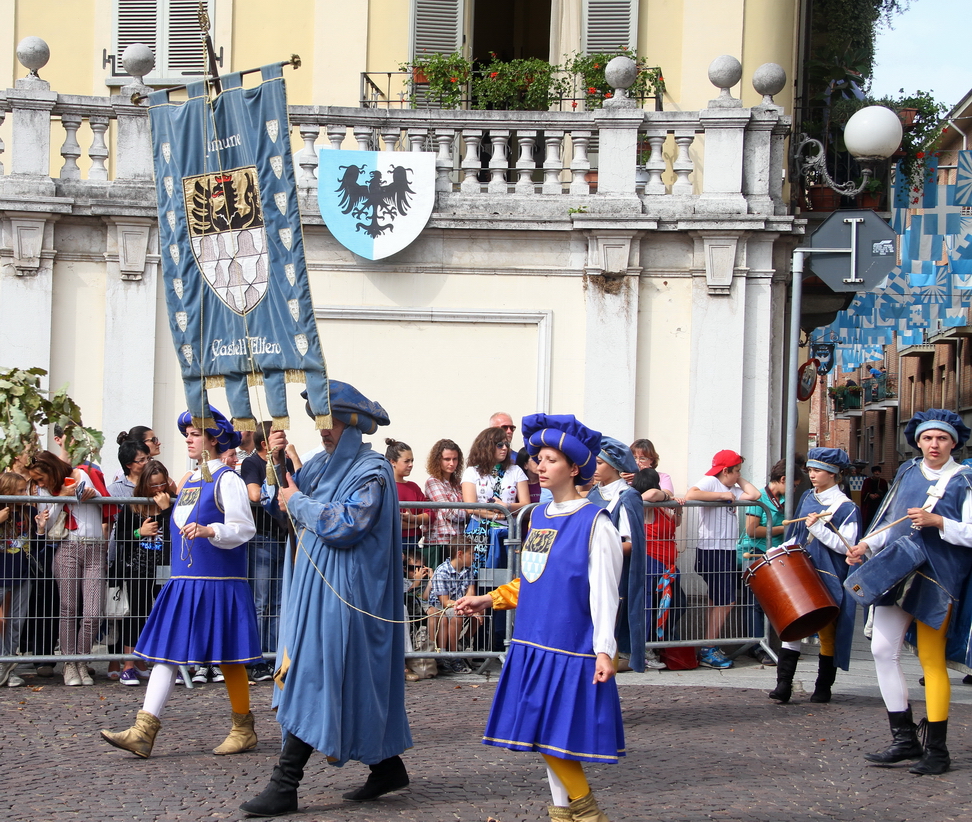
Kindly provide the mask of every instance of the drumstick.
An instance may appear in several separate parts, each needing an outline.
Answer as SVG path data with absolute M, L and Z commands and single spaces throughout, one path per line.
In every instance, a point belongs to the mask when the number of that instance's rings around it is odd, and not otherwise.
M 909 519 L 909 515 L 900 518 L 877 530 L 866 535 L 863 540 L 881 533 Z M 922 506 L 922 510 L 927 510 L 926 506 Z
M 809 518 L 809 514 L 807 517 L 799 518 L 797 519 L 785 520 L 780 524 L 785 525 L 806 521 Z M 827 511 L 823 511 L 817 515 L 819 520 L 825 517 L 829 517 L 833 515 L 833 512 Z

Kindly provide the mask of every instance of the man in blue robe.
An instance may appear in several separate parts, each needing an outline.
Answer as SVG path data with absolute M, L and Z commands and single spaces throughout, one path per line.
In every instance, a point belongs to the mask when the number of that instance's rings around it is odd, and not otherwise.
M 401 536 L 396 487 L 389 462 L 360 439 L 390 422 L 384 409 L 345 383 L 330 381 L 330 400 L 334 427 L 320 431 L 325 451 L 312 457 L 279 491 L 281 506 L 287 509 L 296 530 L 296 549 L 286 560 L 277 657 L 277 688 L 273 700 L 284 735 L 283 749 L 268 786 L 259 796 L 240 806 L 251 816 L 275 816 L 297 811 L 297 789 L 310 754 L 317 749 L 338 767 L 353 759 L 369 765 L 371 773 L 365 785 L 343 796 L 351 801 L 366 801 L 408 786 L 409 779 L 399 754 L 412 745 L 404 704 L 404 649 Z M 269 442 L 274 455 L 282 455 L 287 442 L 283 432 L 273 432 Z

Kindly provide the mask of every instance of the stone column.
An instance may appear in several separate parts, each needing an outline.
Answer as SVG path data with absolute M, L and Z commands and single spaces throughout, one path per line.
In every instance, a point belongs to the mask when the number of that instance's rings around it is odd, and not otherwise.
M 709 69 L 709 79 L 720 90 L 720 97 L 710 101 L 708 108 L 700 112 L 700 119 L 705 135 L 703 190 L 696 205 L 696 213 L 726 215 L 747 213 L 747 204 L 743 194 L 743 164 L 745 131 L 750 119 L 750 110 L 742 108 L 741 100 L 732 97 L 729 90 L 740 81 L 742 67 L 737 59 L 724 55 L 713 61 Z
M 588 258 L 585 277 L 585 302 L 586 314 L 585 377 L 583 421 L 604 433 L 627 442 L 633 438 L 635 422 L 635 398 L 633 393 L 636 380 L 640 262 L 640 241 L 643 231 L 610 229 L 598 227 L 586 231 L 588 246 Z
M 132 94 L 146 95 L 153 90 L 149 87 L 137 82 L 122 86 L 119 95 L 111 98 L 117 117 L 117 132 L 115 158 L 115 182 L 153 182 L 153 158 L 147 106 L 143 100 L 141 104 L 132 103 Z
M 157 301 L 159 297 L 158 283 L 160 264 L 158 227 L 156 220 L 146 217 L 112 216 L 104 218 L 107 225 L 104 363 L 103 374 L 102 427 L 108 444 L 103 451 L 104 462 L 114 466 L 114 449 L 110 446 L 116 433 L 137 424 L 153 425 Z

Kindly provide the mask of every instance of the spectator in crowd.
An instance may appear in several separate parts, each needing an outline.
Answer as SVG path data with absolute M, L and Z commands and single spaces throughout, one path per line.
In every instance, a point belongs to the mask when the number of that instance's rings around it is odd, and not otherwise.
M 427 613 L 427 593 L 433 569 L 426 564 L 421 550 L 414 549 L 404 554 L 404 566 L 406 637 L 405 652 L 419 650 L 431 650 L 434 644 L 428 640 L 429 632 Z M 406 661 L 405 678 L 408 683 L 435 676 L 437 671 L 435 658 L 412 658 Z
M 234 449 L 226 451 L 220 453 L 219 458 L 222 464 L 231 469 L 236 470 L 238 465 L 237 449 Z
M 386 448 L 385 456 L 392 466 L 399 502 L 426 502 L 427 500 L 420 487 L 414 482 L 407 479 L 410 475 L 414 464 L 413 452 L 408 445 L 392 438 L 385 438 Z M 409 508 L 400 508 L 400 515 L 403 549 L 407 551 L 418 548 L 423 530 L 429 525 L 430 515 L 429 510 Z
M 517 427 L 508 413 L 504 412 L 497 412 L 490 416 L 489 423 L 490 427 L 502 428 L 506 433 L 508 441 L 512 441 L 512 438 L 516 431 Z
M 861 502 L 862 530 L 866 530 L 872 521 L 889 489 L 888 481 L 882 477 L 882 470 L 880 466 L 873 466 L 871 476 L 864 480 L 861 490 Z
M 478 434 L 470 450 L 468 464 L 462 475 L 462 491 L 463 503 L 499 503 L 514 511 L 531 503 L 527 476 L 511 459 L 508 436 L 503 426 L 486 428 Z M 479 510 L 473 514 L 480 519 L 496 520 L 500 512 Z
M 763 508 L 747 508 L 744 531 L 736 545 L 740 568 L 746 568 L 755 560 L 754 555 L 765 554 L 767 531 L 773 548 L 783 543 L 785 528 L 783 524 L 784 516 L 786 477 L 785 479 L 786 459 L 781 459 L 772 467 L 768 481 L 760 493 L 760 499 L 772 512 L 771 518 Z M 751 636 L 760 635 L 766 623 L 763 609 L 752 597 L 748 586 L 743 588 L 747 602 L 748 630 Z M 755 645 L 748 653 L 763 665 L 775 666 L 773 659 L 760 645 Z
M 262 652 L 276 653 L 282 589 L 283 566 L 288 534 L 286 519 L 275 503 L 265 509 L 261 502 L 263 486 L 267 476 L 268 444 L 272 423 L 264 420 L 253 434 L 253 453 L 242 461 L 240 473 L 246 486 L 257 534 L 248 543 L 248 579 L 252 588 Z M 272 680 L 272 672 L 266 662 L 262 659 L 250 668 L 249 677 L 256 682 Z M 293 472 L 292 462 L 287 460 L 286 471 Z
M 718 640 L 725 622 L 735 603 L 739 576 L 737 567 L 736 546 L 739 530 L 736 509 L 730 506 L 721 507 L 701 507 L 699 515 L 699 538 L 694 569 L 702 578 L 708 588 L 708 601 L 705 637 L 714 644 L 700 648 L 699 661 L 701 665 L 714 668 L 730 668 L 733 664 L 714 643 Z M 761 494 L 753 485 L 741 477 L 741 468 L 744 458 L 733 450 L 721 450 L 714 455 L 711 468 L 701 480 L 687 492 L 686 500 L 717 501 L 757 500 Z
M 64 535 L 58 544 L 53 561 L 53 569 L 59 592 L 59 642 L 62 656 L 90 655 L 103 608 L 106 577 L 107 547 L 103 528 L 101 506 L 78 504 L 89 489 L 96 496 L 102 495 L 89 485 L 90 476 L 79 467 L 75 469 L 48 450 L 35 455 L 29 466 L 31 477 L 37 486 L 39 495 L 58 500 L 39 504 L 40 511 L 48 511 L 49 524 L 63 521 Z M 63 679 L 67 686 L 93 685 L 94 681 L 85 662 L 72 660 L 64 662 Z
M 120 432 L 116 438 L 116 443 L 120 446 L 125 440 L 143 444 L 148 450 L 148 457 L 157 459 L 161 453 L 161 442 L 152 428 L 144 426 L 136 426 L 126 431 Z M 113 482 L 121 480 L 125 473 L 125 466 L 122 465 L 113 477 Z M 170 490 L 175 494 L 175 486 Z
M 206 417 L 211 427 L 197 428 L 189 411 L 179 416 L 178 425 L 185 438 L 189 458 L 199 466 L 181 480 L 171 521 L 178 531 L 171 554 L 172 575 L 160 593 L 139 638 L 134 654 L 154 663 L 142 707 L 132 728 L 120 732 L 100 731 L 106 742 L 143 758 L 150 757 L 166 705 L 174 686 L 179 665 L 220 666 L 232 708 L 232 729 L 226 738 L 213 752 L 219 756 L 252 750 L 257 744 L 245 665 L 262 660 L 252 593 L 246 581 L 246 542 L 256 534 L 244 481 L 218 458 L 221 453 L 239 446 L 240 436 L 221 413 L 210 406 Z
M 475 595 L 476 572 L 473 566 L 475 546 L 468 538 L 461 537 L 452 547 L 452 556 L 434 570 L 429 588 L 430 633 L 435 637 L 436 646 L 445 651 L 458 651 L 460 641 L 469 635 L 470 631 L 475 629 L 471 623 L 482 624 L 482 617 L 458 617 L 454 611 L 455 603 L 464 596 Z M 452 672 L 458 674 L 467 673 L 471 670 L 463 659 L 450 659 L 448 664 Z
M 274 701 L 284 736 L 283 748 L 268 785 L 260 795 L 240 805 L 243 811 L 254 816 L 277 816 L 298 810 L 297 790 L 306 764 L 315 748 L 339 768 L 352 759 L 367 763 L 371 772 L 363 786 L 342 796 L 350 801 L 370 801 L 410 784 L 400 753 L 412 746 L 405 707 L 401 529 L 391 464 L 361 439 L 390 422 L 385 410 L 348 384 L 330 380 L 329 393 L 333 427 L 320 431 L 326 453 L 312 458 L 277 491 L 300 533 L 297 550 L 285 567 L 284 615 L 277 658 L 278 673 Z M 274 431 L 269 441 L 272 451 L 286 445 L 286 434 Z M 337 629 L 343 641 L 334 642 Z M 326 581 L 318 569 L 326 569 Z
M 539 475 L 535 472 L 536 464 L 525 449 L 521 449 L 516 456 L 516 464 L 524 473 L 527 477 L 528 481 L 528 486 L 531 504 L 540 502 L 541 488 L 539 480 Z
M 972 664 L 969 581 L 972 565 L 972 475 L 955 461 L 952 454 L 967 444 L 971 432 L 957 413 L 944 409 L 929 409 L 914 414 L 903 431 L 908 444 L 922 455 L 903 463 L 889 492 L 887 505 L 872 523 L 871 533 L 848 551 L 847 563 L 859 564 L 867 552 L 879 558 L 888 550 L 884 565 L 894 557 L 893 544 L 907 536 L 927 559 L 916 571 L 907 573 L 874 604 L 872 648 L 877 677 L 892 733 L 892 744 L 883 751 L 865 754 L 866 761 L 883 765 L 921 758 L 909 771 L 915 774 L 942 774 L 950 768 L 947 734 L 951 686 L 947 669 L 951 665 L 967 671 Z M 907 682 L 900 665 L 902 647 L 912 626 L 911 642 L 917 646 L 917 654 L 924 673 L 927 717 L 923 746 L 919 740 L 908 696 Z
M 794 477 L 793 486 L 794 503 L 793 510 L 797 510 L 803 495 L 813 489 L 807 471 L 807 459 L 805 454 L 798 452 L 794 456 L 796 477 Z
M 651 468 L 657 471 L 660 458 L 652 442 L 647 439 L 638 439 L 630 445 L 630 449 L 638 469 Z M 658 476 L 661 490 L 671 492 L 674 496 L 674 487 L 670 475 L 659 471 Z M 627 481 L 631 479 L 626 476 Z
M 435 502 L 462 503 L 461 479 L 463 471 L 463 452 L 455 442 L 449 439 L 440 439 L 433 446 L 428 455 L 426 466 L 428 478 L 425 484 L 425 495 L 428 500 Z M 431 509 L 432 523 L 426 534 L 424 545 L 426 561 L 430 568 L 438 566 L 451 552 L 450 546 L 456 543 L 465 526 L 467 516 L 464 510 L 457 508 L 447 509 Z
M 617 439 L 602 435 L 600 451 L 596 458 L 595 487 L 587 494 L 587 500 L 607 510 L 621 536 L 624 559 L 619 594 L 618 634 L 619 672 L 629 670 L 644 671 L 645 624 L 643 608 L 645 600 L 646 558 L 644 539 L 644 510 L 641 497 L 621 476 L 622 472 L 633 474 L 638 470 L 629 448 Z
M 684 597 L 680 584 L 680 574 L 677 565 L 678 552 L 675 535 L 682 518 L 681 508 L 645 508 L 646 589 L 645 594 L 646 624 L 646 642 L 677 639 L 677 624 L 681 614 Z M 634 473 L 631 486 L 646 502 L 665 502 L 674 499 L 672 492 L 660 488 L 659 472 L 652 468 L 644 468 Z M 647 648 L 645 656 L 645 667 L 663 670 L 666 666 L 653 648 Z
M 582 762 L 614 763 L 625 751 L 623 730 L 613 657 L 616 651 L 615 629 L 622 558 L 619 533 L 603 510 L 580 497 L 574 484 L 591 480 L 602 438 L 572 417 L 538 414 L 523 418 L 526 448 L 537 460 L 541 483 L 552 492 L 554 501 L 533 510 L 531 532 L 521 551 L 523 576 L 485 595 L 462 598 L 454 607 L 457 615 L 480 613 L 491 606 L 495 609 L 518 608 L 513 637 L 497 689 L 483 739 L 486 744 L 523 751 L 539 751 L 546 762 L 552 797 L 550 818 L 606 822 L 607 817 L 600 811 L 584 772 Z
M 130 655 L 134 652 L 139 636 L 154 603 L 159 587 L 156 580 L 158 567 L 170 564 L 170 511 L 172 499 L 169 494 L 170 477 L 161 462 L 150 460 L 141 471 L 131 496 L 152 499 L 153 503 L 122 506 L 116 522 L 115 535 L 117 549 L 114 577 L 115 584 L 126 584 L 130 615 L 121 619 L 121 641 L 125 654 Z M 123 685 L 138 686 L 141 679 L 149 678 L 140 659 L 142 667 L 138 669 L 135 662 L 126 661 L 119 678 Z
M 31 585 L 31 559 L 39 544 L 38 532 L 42 532 L 46 526 L 47 512 L 40 515 L 33 506 L 21 503 L 0 503 L 0 656 L 13 656 L 19 647 L 20 635 L 26 615 Z M 28 481 L 18 473 L 10 471 L 0 474 L 0 496 L 27 496 Z M 17 662 L 0 662 L 0 686 L 16 687 L 24 685 L 24 680 L 14 674 Z
M 810 701 L 816 703 L 830 702 L 837 669 L 848 670 L 857 605 L 854 596 L 843 588 L 842 583 L 848 573 L 846 558 L 849 547 L 857 543 L 860 533 L 860 514 L 857 506 L 841 490 L 839 484 L 841 472 L 848 469 L 850 461 L 844 450 L 831 448 L 814 448 L 809 451 L 807 465 L 813 490 L 802 498 L 794 523 L 789 526 L 783 545 L 803 545 L 810 555 L 822 581 L 840 609 L 837 619 L 819 630 L 820 648 L 817 679 Z M 800 655 L 801 641 L 783 641 L 777 671 L 777 686 L 768 696 L 784 704 L 791 696 L 793 678 Z
M 121 498 L 134 496 L 134 489 L 146 465 L 150 460 L 150 443 L 141 439 L 127 439 L 129 432 L 120 432 L 118 439 L 118 461 L 123 473 L 122 478 L 115 480 L 108 485 L 108 496 Z M 118 563 L 117 518 L 111 525 L 108 547 L 108 577 L 110 585 L 120 585 L 125 576 Z M 121 665 L 116 661 L 111 661 L 108 666 L 107 677 L 113 681 L 121 678 Z M 116 634 L 113 641 L 109 640 L 109 653 L 122 653 L 120 638 Z M 137 673 L 131 676 L 139 676 L 139 672 L 148 677 L 144 663 L 140 662 L 135 668 Z M 119 514 L 126 509 L 123 505 L 119 510 Z M 138 684 L 136 680 L 132 680 L 131 684 Z
M 236 450 L 238 464 L 242 464 L 245 459 L 251 456 L 256 452 L 257 448 L 255 440 L 256 438 L 254 431 L 241 431 L 241 444 Z

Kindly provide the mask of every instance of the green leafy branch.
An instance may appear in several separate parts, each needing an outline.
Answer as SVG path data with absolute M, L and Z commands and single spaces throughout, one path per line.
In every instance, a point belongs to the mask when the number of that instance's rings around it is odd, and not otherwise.
M 80 407 L 70 398 L 65 387 L 52 394 L 41 389 L 41 377 L 48 375 L 45 370 L 37 367 L 29 369 L 0 369 L 0 471 L 9 470 L 18 457 L 39 447 L 36 430 L 38 426 L 56 425 L 64 430 L 64 446 L 74 467 L 90 457 L 97 457 L 104 442 L 104 436 L 100 431 L 82 426 Z

